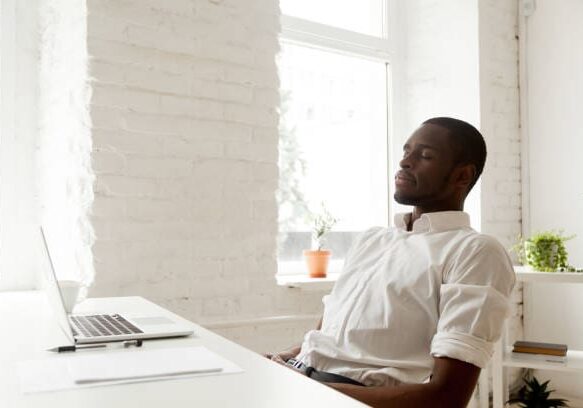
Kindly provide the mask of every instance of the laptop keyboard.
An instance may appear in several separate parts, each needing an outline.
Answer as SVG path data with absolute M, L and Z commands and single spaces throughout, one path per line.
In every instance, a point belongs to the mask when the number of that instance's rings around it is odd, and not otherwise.
M 113 315 L 99 315 L 77 316 L 70 316 L 74 336 L 78 336 L 80 332 L 85 337 L 92 337 L 109 336 L 129 334 L 138 334 L 143 332 L 121 316 L 116 314 L 115 314 Z

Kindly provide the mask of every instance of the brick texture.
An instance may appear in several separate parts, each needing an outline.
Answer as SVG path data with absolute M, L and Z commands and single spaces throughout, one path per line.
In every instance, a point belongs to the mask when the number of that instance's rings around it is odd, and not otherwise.
M 500 0 L 479 1 L 480 87 L 480 125 L 489 149 L 489 155 L 482 181 L 482 230 L 497 237 L 507 248 L 511 247 L 521 232 L 521 186 L 518 73 L 518 3 Z

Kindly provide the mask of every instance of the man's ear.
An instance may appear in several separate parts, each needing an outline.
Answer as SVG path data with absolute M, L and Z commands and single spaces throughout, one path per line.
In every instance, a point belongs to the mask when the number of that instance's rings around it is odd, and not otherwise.
M 471 184 L 474 180 L 476 172 L 476 167 L 472 164 L 465 164 L 457 167 L 454 172 L 454 180 L 453 178 L 454 184 L 458 187 L 463 188 L 467 190 Z

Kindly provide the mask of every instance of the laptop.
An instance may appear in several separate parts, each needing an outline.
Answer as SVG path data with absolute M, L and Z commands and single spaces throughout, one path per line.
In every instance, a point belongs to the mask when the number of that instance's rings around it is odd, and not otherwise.
M 44 230 L 40 228 L 42 258 L 41 277 L 45 291 L 54 314 L 61 328 L 72 343 L 79 344 L 84 344 L 123 341 L 141 339 L 149 339 L 188 336 L 193 334 L 192 326 L 180 321 L 176 321 L 165 315 L 124 315 L 120 313 L 83 315 L 67 314 L 57 279 L 53 261 L 50 250 L 50 245 Z

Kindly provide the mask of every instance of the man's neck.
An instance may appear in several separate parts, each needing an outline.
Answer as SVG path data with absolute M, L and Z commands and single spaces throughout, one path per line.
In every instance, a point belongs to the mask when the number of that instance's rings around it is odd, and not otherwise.
M 463 211 L 463 202 L 459 206 L 455 206 L 451 207 L 436 209 L 423 209 L 425 208 L 415 206 L 408 221 L 407 226 L 407 231 L 412 231 L 413 225 L 416 220 L 420 218 L 423 214 L 436 212 L 449 211 Z

